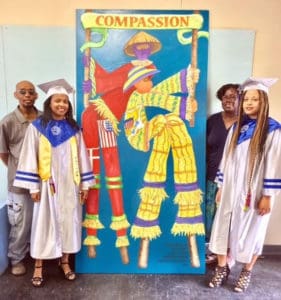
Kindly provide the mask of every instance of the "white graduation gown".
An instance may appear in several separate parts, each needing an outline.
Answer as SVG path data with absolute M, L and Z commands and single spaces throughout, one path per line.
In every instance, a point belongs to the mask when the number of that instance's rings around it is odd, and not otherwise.
M 59 145 L 51 148 L 51 173 L 55 188 L 55 193 L 53 193 L 50 184 L 50 180 L 37 182 L 15 179 L 14 185 L 32 190 L 39 189 L 41 193 L 41 197 L 40 202 L 34 203 L 34 207 L 31 234 L 31 243 L 30 252 L 32 257 L 38 259 L 51 259 L 61 257 L 63 253 L 75 253 L 79 251 L 81 247 L 82 215 L 82 207 L 79 201 L 79 188 L 74 182 L 72 168 L 70 141 L 69 139 Z M 27 130 L 20 157 L 18 167 L 19 171 L 33 174 L 38 177 L 38 148 L 40 132 L 31 124 Z M 79 167 L 81 179 L 81 187 L 85 189 L 94 184 L 93 176 L 86 148 L 80 132 L 75 134 L 77 142 Z
M 247 189 L 248 187 L 247 180 L 248 151 L 250 138 L 237 145 L 234 155 L 227 159 L 227 151 L 233 131 L 231 128 L 227 139 L 222 160 L 220 166 L 220 171 L 223 178 L 223 182 L 217 182 L 222 191 L 221 200 L 218 206 L 212 229 L 210 243 L 209 247 L 212 252 L 217 254 L 226 255 L 229 247 L 229 263 L 233 264 L 237 261 L 243 263 L 249 263 L 254 255 L 261 255 L 270 214 L 262 216 L 258 215 L 257 210 L 257 203 L 263 194 L 271 196 L 271 210 L 276 199 L 277 198 L 280 202 L 281 182 L 281 130 L 277 129 L 269 133 L 267 137 L 264 154 L 260 163 L 254 170 L 251 188 L 251 203 L 248 211 L 244 211 L 245 200 L 247 195 Z M 268 180 L 269 184 L 264 183 Z

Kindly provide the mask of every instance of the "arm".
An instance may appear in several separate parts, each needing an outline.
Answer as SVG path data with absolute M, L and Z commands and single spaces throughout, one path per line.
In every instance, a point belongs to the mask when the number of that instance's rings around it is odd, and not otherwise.
M 5 165 L 8 166 L 8 161 L 9 153 L 0 153 L 0 158 Z
M 23 188 L 28 189 L 33 193 L 40 191 L 40 179 L 38 171 L 38 164 L 39 142 L 39 133 L 37 129 L 31 124 L 30 124 L 27 129 L 24 140 L 22 146 L 14 182 L 14 186 Z
M 96 183 L 90 161 L 86 146 L 81 132 L 79 132 L 76 137 L 77 138 L 78 146 L 78 152 L 79 166 L 81 179 L 79 197 L 82 205 L 87 198 L 88 193 L 88 189 Z
M 216 205 L 220 205 L 219 204 L 221 200 L 221 188 L 219 188 L 216 194 L 215 200 L 216 204 Z

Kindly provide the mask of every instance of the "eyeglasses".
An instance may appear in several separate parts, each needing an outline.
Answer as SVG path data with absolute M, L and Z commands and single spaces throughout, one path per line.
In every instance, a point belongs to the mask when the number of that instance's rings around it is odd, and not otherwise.
M 232 100 L 233 101 L 237 99 L 237 96 L 235 95 L 231 95 L 227 96 L 228 95 L 224 96 L 223 95 L 222 100 Z
M 36 94 L 37 93 L 33 90 L 27 90 L 21 89 L 23 90 L 19 90 L 18 93 L 22 95 L 24 95 L 28 93 L 30 94 L 28 95 L 32 95 L 31 96 Z

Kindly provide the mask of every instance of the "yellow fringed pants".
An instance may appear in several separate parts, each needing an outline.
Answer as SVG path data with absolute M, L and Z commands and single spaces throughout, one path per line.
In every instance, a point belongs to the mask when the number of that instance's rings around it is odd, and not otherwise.
M 172 154 L 174 166 L 174 180 L 177 193 L 174 202 L 179 206 L 177 217 L 172 229 L 173 235 L 184 234 L 182 235 L 204 234 L 204 227 L 201 209 L 200 205 L 202 201 L 202 194 L 197 184 L 197 173 L 192 141 L 187 131 L 185 124 L 181 118 L 174 114 L 158 115 L 146 124 L 143 135 L 146 139 L 145 144 L 149 143 L 154 138 L 153 147 L 144 178 L 144 187 L 139 192 L 141 200 L 134 223 L 131 229 L 131 235 L 135 238 L 146 238 L 151 240 L 160 236 L 161 232 L 158 219 L 162 202 L 168 197 L 164 189 L 167 173 L 167 161 L 170 150 L 172 150 Z

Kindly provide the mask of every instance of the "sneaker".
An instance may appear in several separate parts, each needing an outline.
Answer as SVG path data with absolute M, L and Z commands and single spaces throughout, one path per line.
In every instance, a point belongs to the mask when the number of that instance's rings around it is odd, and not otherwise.
M 11 272 L 13 275 L 17 276 L 22 275 L 26 273 L 26 269 L 25 265 L 21 262 L 18 263 L 14 265 L 12 265 Z

